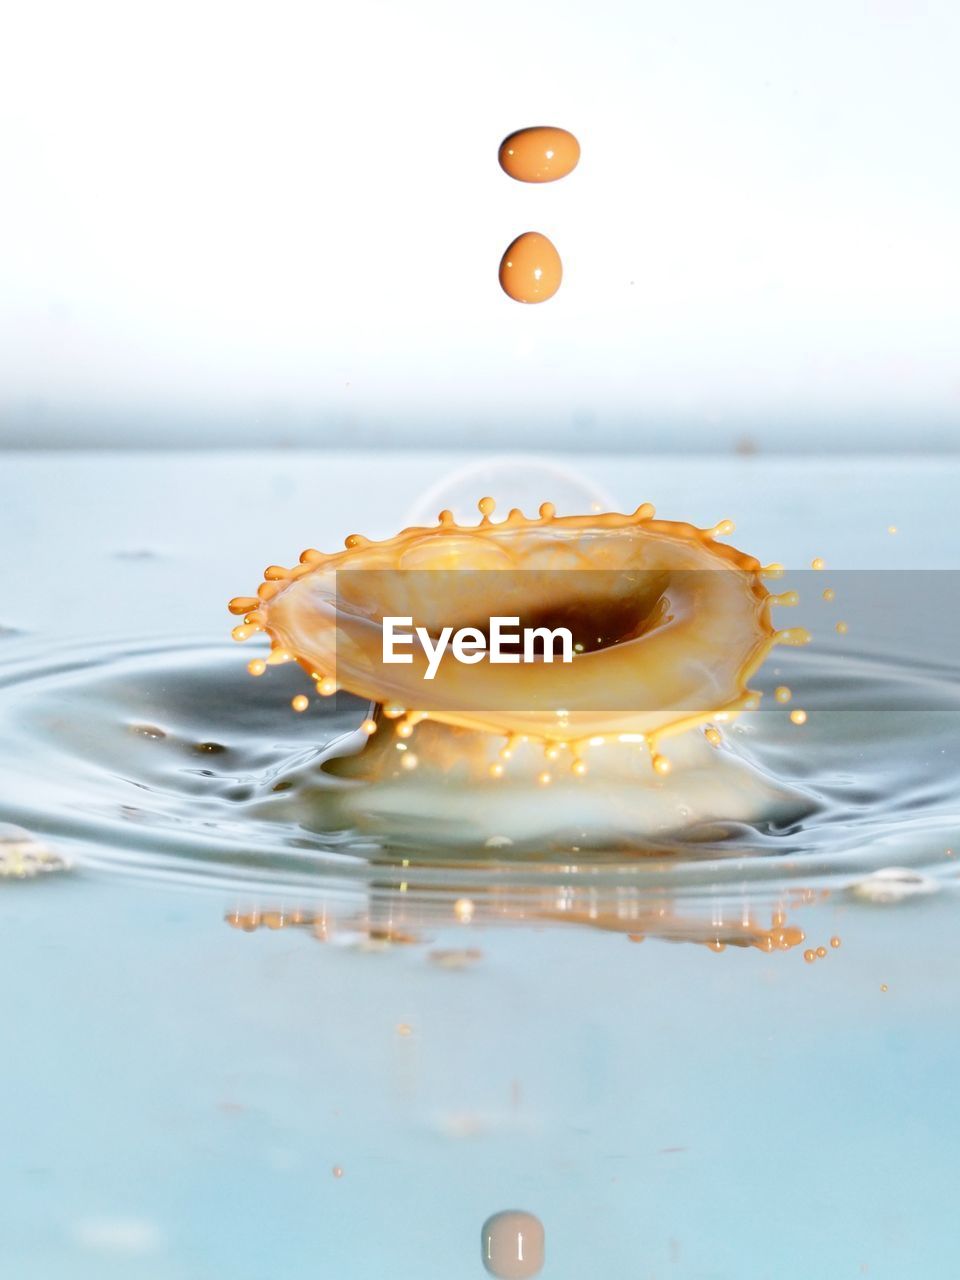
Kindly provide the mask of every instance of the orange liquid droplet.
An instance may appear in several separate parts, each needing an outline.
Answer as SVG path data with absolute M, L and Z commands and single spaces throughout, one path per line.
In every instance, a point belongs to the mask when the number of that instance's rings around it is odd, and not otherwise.
M 508 136 L 500 145 L 498 157 L 501 168 L 515 180 L 531 183 L 553 182 L 566 176 L 576 167 L 580 157 L 580 144 L 573 134 L 561 128 L 546 126 L 524 128 Z
M 257 607 L 259 600 L 253 597 L 236 597 L 229 602 L 228 607 L 229 612 L 236 615 L 242 615 Z
M 515 301 L 523 303 L 538 303 L 550 299 L 559 289 L 562 278 L 562 264 L 557 250 L 548 238 L 537 232 L 526 232 L 513 241 L 504 254 L 499 267 L 499 281 L 505 293 Z

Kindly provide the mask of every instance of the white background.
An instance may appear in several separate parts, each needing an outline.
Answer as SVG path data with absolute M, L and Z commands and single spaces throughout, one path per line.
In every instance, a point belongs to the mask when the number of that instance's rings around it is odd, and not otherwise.
M 903 0 L 606 0 L 459 4 L 446 0 L 237 3 L 31 0 L 9 7 L 0 42 L 0 444 L 168 445 L 433 443 L 533 447 L 684 449 L 954 448 L 960 441 L 960 4 Z M 539 188 L 512 182 L 496 166 L 496 145 L 508 131 L 532 123 L 560 123 L 580 136 L 584 158 L 571 178 Z M 495 270 L 506 243 L 528 228 L 551 236 L 566 265 L 561 293 L 541 307 L 520 307 L 500 294 Z

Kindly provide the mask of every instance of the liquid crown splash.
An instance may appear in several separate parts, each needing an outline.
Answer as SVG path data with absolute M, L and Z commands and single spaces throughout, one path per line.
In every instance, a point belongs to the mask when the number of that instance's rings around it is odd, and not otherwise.
M 407 739 L 425 719 L 460 730 L 506 736 L 505 757 L 519 741 L 541 743 L 549 760 L 569 750 L 574 774 L 583 775 L 589 747 L 613 741 L 639 743 L 649 750 L 655 771 L 665 774 L 671 766 L 658 750 L 661 739 L 701 725 L 714 746 L 721 740 L 716 726 L 757 705 L 760 696 L 747 685 L 775 643 L 806 643 L 806 632 L 774 627 L 770 608 L 793 600 L 769 593 L 762 579 L 780 571 L 718 541 L 734 529 L 728 520 L 705 530 L 684 522 L 658 520 L 650 503 L 632 512 L 557 516 L 552 503 L 543 503 L 534 519 L 513 508 L 503 521 L 493 521 L 494 500 L 481 498 L 479 524 L 459 525 L 449 510 L 440 513 L 436 527 L 412 527 L 380 542 L 352 533 L 339 553 L 305 550 L 295 567 L 268 566 L 256 597 L 236 597 L 228 607 L 244 619 L 232 632 L 240 642 L 263 630 L 271 640 L 270 656 L 249 663 L 253 675 L 276 663 L 299 661 L 324 698 L 340 688 L 371 700 L 381 711 L 363 723 L 372 734 L 384 718 L 395 721 L 395 734 Z M 469 668 L 447 661 L 428 684 L 419 665 L 385 667 L 381 662 L 383 617 L 410 614 L 432 633 L 505 613 L 552 624 L 570 619 L 592 643 L 579 645 L 570 665 L 538 663 L 521 668 L 484 662 Z

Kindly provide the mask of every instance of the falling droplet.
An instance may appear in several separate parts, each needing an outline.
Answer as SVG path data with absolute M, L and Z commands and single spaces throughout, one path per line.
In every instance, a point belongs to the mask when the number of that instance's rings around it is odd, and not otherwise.
M 563 273 L 561 259 L 555 247 L 547 237 L 537 232 L 526 232 L 513 241 L 508 247 L 500 263 L 499 278 L 502 289 L 512 300 L 523 303 L 540 303 L 554 296 L 561 284 Z

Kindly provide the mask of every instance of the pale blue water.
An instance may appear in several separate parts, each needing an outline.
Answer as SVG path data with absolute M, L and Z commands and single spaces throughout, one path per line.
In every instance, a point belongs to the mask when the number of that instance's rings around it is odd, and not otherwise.
M 272 689 L 243 676 L 244 650 L 222 651 L 226 598 L 252 588 L 263 565 L 358 530 L 380 536 L 399 525 L 419 492 L 448 469 L 445 457 L 6 458 L 0 540 L 5 559 L 0 645 L 0 817 L 18 823 L 73 865 L 25 882 L 0 882 L 0 936 L 5 952 L 0 1130 L 0 1272 L 25 1279 L 94 1278 L 481 1277 L 480 1226 L 498 1209 L 526 1209 L 545 1224 L 548 1277 L 742 1278 L 956 1276 L 958 1264 L 953 1199 L 960 1135 L 953 1095 L 960 1054 L 960 957 L 954 848 L 960 845 L 960 794 L 953 784 L 958 737 L 948 669 L 936 676 L 945 709 L 874 718 L 843 757 L 792 757 L 789 735 L 759 734 L 770 765 L 821 788 L 829 814 L 807 850 L 779 860 L 752 855 L 707 873 L 660 866 L 519 877 L 501 895 L 496 874 L 423 878 L 354 846 L 253 822 L 236 790 L 310 745 L 317 724 L 286 712 L 288 672 L 271 674 Z M 958 568 L 960 547 L 950 525 L 960 467 L 942 462 L 596 459 L 577 464 L 626 506 L 652 497 L 664 514 L 708 523 L 735 516 L 737 545 L 795 566 L 823 554 L 835 568 Z M 830 954 L 810 966 L 799 953 L 709 948 L 542 918 L 563 891 L 578 910 L 639 910 L 669 900 L 675 938 L 733 902 L 763 913 L 785 896 L 788 918 Z M 913 866 L 932 891 L 887 906 L 858 900 L 848 889 L 865 872 L 890 864 Z M 228 923 L 234 913 L 297 911 L 326 920 L 326 942 L 306 926 L 245 932 Z M 887 692 L 904 687 L 894 665 L 874 680 Z M 457 919 L 452 903 L 469 892 L 474 920 Z M 164 721 L 164 740 L 130 731 Z M 884 734 L 910 749 L 884 753 Z

